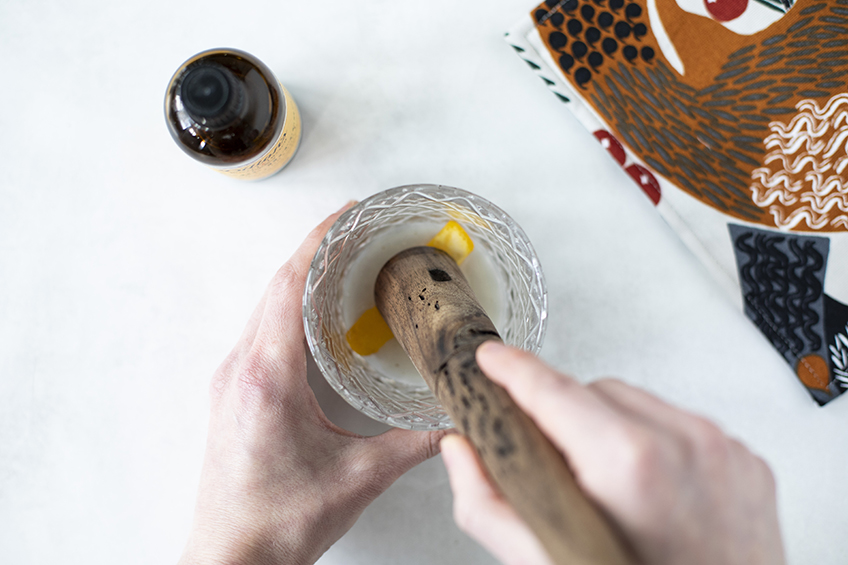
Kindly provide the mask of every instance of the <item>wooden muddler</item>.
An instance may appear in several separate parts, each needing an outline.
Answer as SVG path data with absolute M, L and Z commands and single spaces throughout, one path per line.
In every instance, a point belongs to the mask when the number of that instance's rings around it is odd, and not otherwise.
M 556 565 L 624 564 L 633 562 L 625 545 L 604 517 L 579 489 L 563 457 L 502 388 L 491 381 L 480 371 L 475 359 L 476 348 L 486 340 L 501 340 L 496 329 L 480 305 L 454 260 L 444 252 L 431 247 L 415 247 L 395 255 L 379 272 L 375 288 L 376 305 L 394 334 L 459 430 L 475 447 L 489 474 L 503 495 L 534 532 Z

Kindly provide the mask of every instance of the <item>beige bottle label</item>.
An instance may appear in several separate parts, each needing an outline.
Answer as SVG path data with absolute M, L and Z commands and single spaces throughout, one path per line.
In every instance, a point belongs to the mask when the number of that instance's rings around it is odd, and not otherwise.
M 293 157 L 299 145 L 302 130 L 300 114 L 296 104 L 289 92 L 280 84 L 281 88 L 284 95 L 286 114 L 282 130 L 277 140 L 268 150 L 255 160 L 245 165 L 236 168 L 226 169 L 217 169 L 220 173 L 242 180 L 258 180 L 266 178 L 281 170 Z

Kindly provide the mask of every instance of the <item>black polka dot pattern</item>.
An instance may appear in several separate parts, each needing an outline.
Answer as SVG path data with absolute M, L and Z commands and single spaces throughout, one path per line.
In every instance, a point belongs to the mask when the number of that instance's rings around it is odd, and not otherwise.
M 591 80 L 592 75 L 590 71 L 584 67 L 579 67 L 575 72 L 575 79 L 578 85 L 582 86 Z
M 560 32 L 553 32 L 549 37 L 549 44 L 555 49 L 559 50 L 566 46 L 568 41 L 566 35 Z
M 580 59 L 587 53 L 588 49 L 585 43 L 577 41 L 572 44 L 572 52 L 577 59 Z
M 653 48 L 639 44 L 648 33 L 646 13 L 640 5 L 631 0 L 560 0 L 553 3 L 546 1 L 547 6 L 556 7 L 556 11 L 540 9 L 532 13 L 535 19 L 556 28 L 548 35 L 548 45 L 559 54 L 558 63 L 563 72 L 572 76 L 578 86 L 583 87 L 594 79 L 609 65 L 607 58 L 623 60 L 631 64 L 651 64 L 657 56 Z
M 603 63 L 603 57 L 600 53 L 596 52 L 591 52 L 587 58 L 587 63 L 594 68 L 601 66 Z

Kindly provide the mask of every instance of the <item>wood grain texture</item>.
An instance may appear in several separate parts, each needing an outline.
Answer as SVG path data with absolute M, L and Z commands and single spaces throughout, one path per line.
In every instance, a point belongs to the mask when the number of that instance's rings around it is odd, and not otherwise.
M 450 415 L 458 430 L 472 442 L 492 479 L 504 496 L 534 531 L 555 563 L 573 565 L 634 563 L 625 545 L 609 523 L 579 489 L 563 457 L 501 387 L 489 380 L 476 365 L 475 351 L 482 342 L 500 337 L 455 262 L 446 253 L 430 247 L 415 247 L 399 253 L 383 267 L 376 282 L 375 293 L 377 307 L 418 370 Z

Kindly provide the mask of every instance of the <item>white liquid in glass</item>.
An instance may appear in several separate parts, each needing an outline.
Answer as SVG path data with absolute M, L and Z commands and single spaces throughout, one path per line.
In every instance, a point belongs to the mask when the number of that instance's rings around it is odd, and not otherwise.
M 353 258 L 343 281 L 342 294 L 345 328 L 350 328 L 363 313 L 374 306 L 374 288 L 379 271 L 391 257 L 408 248 L 427 244 L 445 224 L 432 222 L 414 222 L 379 234 L 359 251 L 359 255 Z M 459 267 L 475 294 L 478 301 L 489 316 L 497 329 L 504 323 L 503 295 L 501 278 L 487 254 L 487 250 L 475 241 L 475 249 Z M 411 385 L 427 386 L 396 339 L 392 339 L 376 353 L 363 358 L 374 370 L 391 379 Z

